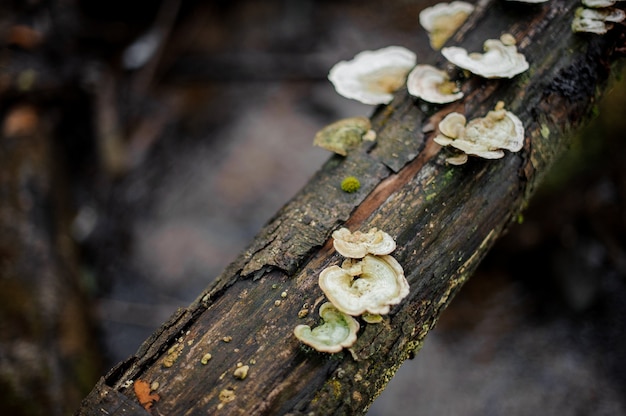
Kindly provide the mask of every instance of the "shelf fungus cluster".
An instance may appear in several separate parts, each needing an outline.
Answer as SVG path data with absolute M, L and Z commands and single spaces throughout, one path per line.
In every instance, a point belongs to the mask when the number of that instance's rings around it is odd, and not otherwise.
M 514 37 L 507 33 L 501 36 L 500 39 L 489 39 L 484 42 L 484 53 L 468 53 L 468 51 L 460 47 L 447 47 L 442 49 L 441 52 L 447 60 L 459 67 L 469 71 L 474 74 L 486 78 L 511 78 L 529 69 L 529 65 L 524 55 L 518 53 Z
M 341 61 L 333 66 L 329 72 L 328 77 L 337 92 L 344 97 L 356 100 L 368 105 L 388 104 L 393 98 L 393 93 L 404 85 L 408 72 L 416 65 L 416 56 L 412 51 L 400 46 L 390 46 L 374 51 L 365 51 L 358 53 L 351 61 Z
M 504 156 L 503 149 L 515 152 L 522 150 L 524 139 L 524 130 L 523 125 L 519 118 L 504 108 L 504 103 L 500 101 L 493 110 L 488 113 L 485 117 L 472 120 L 468 123 L 462 114 L 453 112 L 447 115 L 439 124 L 439 135 L 434 138 L 435 142 L 443 146 L 451 146 L 463 152 L 462 154 L 447 159 L 448 163 L 458 165 L 463 164 L 467 161 L 468 155 L 473 155 L 488 159 L 498 159 Z
M 585 32 L 597 34 L 605 34 L 612 28 L 614 23 L 623 22 L 626 18 L 626 14 L 623 10 L 611 7 L 612 2 L 604 2 L 593 0 L 589 0 L 582 2 L 586 7 L 580 7 L 576 9 L 574 18 L 571 27 L 573 32 Z
M 382 319 L 381 315 L 389 313 L 392 306 L 400 303 L 409 294 L 409 286 L 401 266 L 390 254 L 397 246 L 391 235 L 375 228 L 365 233 L 358 231 L 352 234 L 346 227 L 333 232 L 333 244 L 338 253 L 347 258 L 341 266 L 333 265 L 323 270 L 319 276 L 319 286 L 330 301 L 320 307 L 320 315 L 325 323 L 313 329 L 306 325 L 298 325 L 294 331 L 295 336 L 304 343 L 322 352 L 337 352 L 354 344 L 359 325 L 354 316 L 361 316 L 366 323 L 379 323 Z

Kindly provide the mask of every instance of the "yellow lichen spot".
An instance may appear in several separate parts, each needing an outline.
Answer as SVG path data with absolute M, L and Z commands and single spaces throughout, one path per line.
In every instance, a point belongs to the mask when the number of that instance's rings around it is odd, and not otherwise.
M 223 408 L 224 404 L 234 401 L 236 397 L 235 394 L 234 390 L 228 388 L 226 389 L 221 390 L 218 397 L 219 397 L 220 402 L 217 407 L 219 409 Z
M 184 348 L 184 344 L 180 343 L 176 343 L 178 344 L 175 344 L 168 350 L 167 355 L 163 358 L 162 365 L 167 368 L 172 367 L 175 362 Z
M 280 298 L 286 298 L 287 296 L 287 292 L 285 291 L 283 291 L 280 296 L 282 297 Z
M 158 381 L 153 381 L 150 385 L 150 390 L 153 391 L 154 391 L 158 389 L 160 385 Z
M 228 343 L 232 341 L 232 337 L 230 336 L 224 336 L 222 339 L 223 342 Z
M 353 193 L 359 190 L 361 186 L 360 182 L 356 177 L 352 176 L 347 176 L 349 177 L 344 178 L 342 182 L 341 183 L 341 189 L 345 192 L 349 193 Z
M 298 313 L 298 318 L 303 319 L 301 318 L 305 318 L 308 315 L 309 311 L 307 308 L 302 308 Z
M 274 305 L 275 306 L 277 307 L 281 305 L 281 300 L 275 300 Z
M 238 363 L 237 367 L 233 373 L 234 377 L 239 379 L 242 380 L 246 378 L 250 367 L 247 365 L 238 365 L 242 363 Z
M 211 361 L 212 355 L 209 353 L 207 353 L 203 355 L 200 361 L 201 363 L 201 364 L 205 365 L 207 364 L 210 359 Z

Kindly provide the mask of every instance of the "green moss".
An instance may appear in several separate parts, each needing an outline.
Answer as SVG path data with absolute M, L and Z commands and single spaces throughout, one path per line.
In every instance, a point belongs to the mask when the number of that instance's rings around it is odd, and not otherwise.
M 361 185 L 359 180 L 355 177 L 353 176 L 347 176 L 341 183 L 341 189 L 347 193 L 351 193 L 355 192 L 359 190 Z

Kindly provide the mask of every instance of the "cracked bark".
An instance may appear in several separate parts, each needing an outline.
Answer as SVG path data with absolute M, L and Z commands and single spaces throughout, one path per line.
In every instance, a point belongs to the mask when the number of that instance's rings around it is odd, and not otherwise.
M 418 352 L 427 333 L 500 234 L 514 221 L 555 159 L 566 150 L 572 132 L 584 124 L 607 81 L 618 50 L 624 46 L 624 26 L 619 26 L 605 36 L 574 34 L 569 29 L 577 1 L 556 0 L 537 5 L 484 1 L 449 43 L 479 51 L 485 39 L 498 37 L 506 31 L 514 35 L 532 68 L 511 80 L 487 80 L 472 76 L 463 83 L 464 100 L 442 107 L 417 103 L 402 89 L 389 105 L 376 109 L 371 122 L 378 135 L 376 144 L 367 143 L 346 157 L 332 157 L 299 193 L 272 218 L 247 249 L 189 307 L 182 309 L 139 348 L 138 352 L 105 375 L 84 402 L 77 414 L 145 414 L 127 381 L 139 379 L 159 383 L 160 400 L 151 408 L 154 414 L 226 414 L 357 414 L 365 411 L 404 360 Z M 317 309 L 324 299 L 316 280 L 322 268 L 342 262 L 329 240 L 330 233 L 343 224 L 352 230 L 379 227 L 395 237 L 398 247 L 393 256 L 403 265 L 412 291 L 379 325 L 363 325 L 352 351 L 329 355 L 307 351 L 291 334 L 297 324 L 317 325 Z M 433 142 L 433 127 L 450 111 L 462 112 L 469 119 L 484 116 L 500 100 L 523 121 L 527 133 L 523 151 L 492 161 L 472 159 L 464 166 L 445 165 L 446 152 Z M 357 176 L 363 185 L 357 193 L 347 194 L 338 189 L 342 177 Z M 232 375 L 239 362 L 251 366 L 247 377 L 241 381 Z M 443 59 L 435 52 L 419 61 L 444 66 Z M 297 313 L 306 305 L 310 313 L 300 320 Z M 213 357 L 205 366 L 199 361 L 208 352 Z M 170 368 L 162 365 L 165 357 L 175 361 Z M 233 394 L 234 401 L 224 400 L 224 390 Z

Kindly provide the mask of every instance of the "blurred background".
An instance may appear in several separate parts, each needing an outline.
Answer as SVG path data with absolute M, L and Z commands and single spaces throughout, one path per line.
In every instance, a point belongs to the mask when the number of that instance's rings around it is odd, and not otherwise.
M 4 1 L 0 6 L 0 123 L 0 414 L 71 414 L 101 375 L 129 355 L 178 308 L 187 306 L 249 242 L 263 224 L 308 181 L 330 154 L 311 145 L 315 132 L 330 122 L 349 116 L 369 116 L 374 108 L 338 96 L 326 78 L 330 66 L 361 51 L 397 44 L 423 55 L 430 53 L 427 36 L 418 23 L 418 12 L 435 1 L 326 1 L 286 0 L 188 1 L 178 0 L 146 1 Z M 599 105 L 592 121 L 546 180 L 517 225 L 511 227 L 449 307 L 415 359 L 407 361 L 371 409 L 369 415 L 626 415 L 626 192 L 625 135 L 626 82 L 620 76 Z

